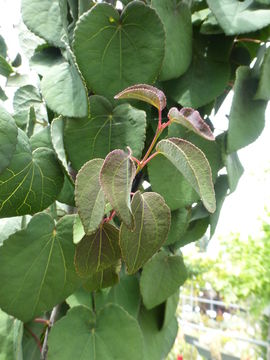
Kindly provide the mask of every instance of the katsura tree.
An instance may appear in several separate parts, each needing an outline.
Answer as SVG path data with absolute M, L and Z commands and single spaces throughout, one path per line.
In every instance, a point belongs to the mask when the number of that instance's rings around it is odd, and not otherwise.
M 31 68 L 40 75 L 35 87 L 20 71 L 20 56 L 13 60 L 9 58 L 4 38 L 0 37 L 0 74 L 7 78 L 7 85 L 17 85 L 11 115 L 1 104 L 0 117 L 0 232 L 0 308 L 0 354 L 3 359 L 97 359 L 163 360 L 172 346 L 177 333 L 176 308 L 179 296 L 179 288 L 185 281 L 187 274 L 181 253 L 181 247 L 200 238 L 207 230 L 213 235 L 224 199 L 235 190 L 243 170 L 236 152 L 255 140 L 263 130 L 265 109 L 270 95 L 270 53 L 267 44 L 269 36 L 270 0 L 183 1 L 171 0 L 94 2 L 87 0 L 22 0 L 22 19 L 26 26 L 21 26 L 20 41 Z M 211 120 L 232 88 L 234 92 L 227 130 L 217 134 Z M 1 100 L 6 101 L 5 88 L 0 90 Z

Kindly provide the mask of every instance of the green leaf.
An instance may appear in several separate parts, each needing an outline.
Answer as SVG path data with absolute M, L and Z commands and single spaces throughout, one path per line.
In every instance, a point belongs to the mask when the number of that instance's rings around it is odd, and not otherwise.
M 71 117 L 82 117 L 87 116 L 88 110 L 88 103 L 86 90 L 79 73 L 74 65 L 66 62 L 52 66 L 50 70 L 46 72 L 41 82 L 41 89 L 44 97 L 49 107 L 58 114 Z
M 90 277 L 88 278 L 87 282 L 83 285 L 86 290 L 90 292 L 113 286 L 119 282 L 119 274 L 121 267 L 121 261 L 117 261 L 114 265 L 109 267 L 104 270 L 95 273 Z
M 244 172 L 244 169 L 239 159 L 237 152 L 233 152 L 235 153 L 228 154 L 224 154 L 223 157 L 227 172 L 230 192 L 231 193 L 235 191 L 237 187 L 239 181 Z
M 121 277 L 119 284 L 111 288 L 106 298 L 106 303 L 112 303 L 116 304 L 120 306 L 129 313 L 133 317 L 137 318 L 139 310 L 141 299 L 140 295 L 139 282 L 137 276 L 130 276 L 126 275 Z
M 135 174 L 136 169 L 134 164 L 130 157 L 131 154 L 127 154 L 122 150 L 117 149 L 109 153 L 106 157 L 100 173 L 100 182 L 103 190 L 106 197 L 109 201 L 116 213 L 129 228 L 134 228 L 134 220 L 133 215 L 131 211 L 130 199 L 130 195 L 132 184 Z
M 114 226 L 108 223 L 103 223 L 99 228 L 94 234 L 84 236 L 80 243 L 76 247 L 75 259 L 74 260 L 76 268 L 77 273 L 82 277 L 87 277 L 91 276 L 95 273 L 106 269 L 113 265 L 120 258 L 119 237 L 119 233 L 118 229 Z
M 6 58 L 7 56 L 7 47 L 4 39 L 0 34 L 0 56 L 3 56 L 1 57 Z
M 126 264 L 128 273 L 134 273 L 148 261 L 160 248 L 165 243 L 170 227 L 170 211 L 163 199 L 160 195 L 152 192 L 141 194 L 138 190 L 133 197 L 131 205 L 132 210 L 135 220 L 135 230 L 131 231 L 124 223 L 121 224 L 120 231 L 120 244 L 122 257 Z
M 262 65 L 261 66 L 261 70 L 259 83 L 257 91 L 255 95 L 255 99 L 258 100 L 270 100 L 270 86 L 269 81 L 266 80 L 270 78 L 270 48 L 268 48 L 265 53 Z
M 76 214 L 73 226 L 73 240 L 74 244 L 78 244 L 82 239 L 85 235 L 85 233 L 83 225 L 80 218 L 78 214 Z
M 48 344 L 49 349 L 48 356 L 49 360 L 69 360 L 78 359 L 83 360 L 96 359 L 109 360 L 113 359 L 122 360 L 139 360 L 143 359 L 143 341 L 140 329 L 136 320 L 120 307 L 116 305 L 108 305 L 96 314 L 85 307 L 81 306 L 75 307 L 70 310 L 65 317 L 55 323 L 50 333 Z M 65 340 L 65 345 L 63 348 L 62 340 L 64 336 Z
M 210 128 L 206 123 L 201 117 L 198 111 L 195 110 L 190 108 L 182 108 L 180 111 L 176 108 L 171 108 L 169 111 L 168 116 L 169 120 L 173 123 L 180 124 L 190 130 L 194 132 L 200 136 L 208 140 L 214 141 L 216 139 L 215 138 Z
M 2 245 L 3 241 L 7 239 L 9 236 L 17 231 L 21 230 L 22 218 L 23 217 L 14 217 L 10 218 L 2 219 L 0 221 L 0 245 Z
M 161 18 L 165 28 L 166 41 L 165 44 L 165 55 L 163 64 L 159 78 L 160 81 L 169 80 L 181 76 L 187 69 L 191 61 L 192 55 L 192 28 L 190 11 L 188 5 L 179 0 L 175 1 L 176 0 L 152 0 L 151 4 Z
M 44 147 L 49 149 L 54 150 L 52 143 L 51 135 L 49 126 L 48 126 L 37 132 L 33 135 L 31 137 L 29 141 L 30 145 L 32 151 L 36 150 L 37 148 Z
M 208 104 L 217 97 L 222 94 L 228 84 L 230 77 L 230 66 L 228 60 L 228 55 L 230 52 L 232 45 L 232 39 L 224 36 L 219 36 L 211 37 L 203 35 L 198 36 L 195 33 L 193 51 L 193 58 L 189 68 L 181 77 L 164 83 L 164 88 L 166 95 L 182 106 L 187 107 L 197 108 L 202 106 Z
M 23 326 L 22 322 L 8 315 L 0 310 L 0 360 L 22 360 L 22 346 Z
M 0 55 L 0 75 L 4 76 L 5 77 L 9 77 L 10 74 L 14 72 L 14 71 L 10 64 Z
M 105 158 L 108 153 L 115 149 L 124 149 L 128 146 L 132 149 L 133 155 L 138 158 L 140 157 L 144 146 L 146 126 L 146 115 L 144 111 L 136 109 L 128 104 L 123 104 L 113 108 L 110 102 L 105 98 L 98 96 L 90 96 L 91 118 L 86 117 L 82 119 L 67 119 L 65 125 L 64 138 L 65 147 L 73 168 L 78 170 L 89 160 L 96 158 Z
M 75 189 L 75 200 L 79 215 L 82 221 L 84 228 L 85 233 L 89 235 L 97 230 L 104 216 L 105 207 L 106 203 L 105 197 L 99 181 L 99 177 L 101 169 L 103 165 L 104 161 L 103 159 L 95 159 L 87 162 L 80 170 L 76 178 Z
M 63 167 L 63 168 L 68 176 L 70 181 L 73 183 L 73 180 L 69 172 L 68 163 L 66 156 L 64 145 L 63 133 L 64 131 L 64 121 L 62 117 L 60 116 L 52 121 L 51 126 L 51 139 L 53 147 L 58 158 Z
M 150 360 L 158 360 L 166 358 L 174 343 L 177 335 L 178 329 L 178 324 L 176 318 L 174 317 L 167 326 L 161 329 L 161 325 L 158 318 L 160 317 L 160 306 L 153 309 L 149 311 L 142 307 L 139 318 L 139 323 L 143 334 L 145 355 L 145 359 Z
M 31 58 L 29 63 L 30 63 L 31 68 L 35 70 L 39 74 L 43 76 L 49 71 L 51 67 L 64 63 L 65 61 L 59 49 L 54 47 L 51 47 L 46 44 L 47 45 L 42 45 L 36 48 L 34 55 Z
M 34 107 L 30 107 L 29 111 L 28 112 L 28 117 L 26 129 L 26 133 L 28 137 L 31 137 L 33 135 L 34 129 L 36 122 L 36 115 Z
M 29 323 L 28 323 L 24 326 L 24 330 L 22 343 L 23 349 L 23 359 L 32 360 L 40 360 L 40 351 L 39 347 L 36 342 L 29 330 L 36 335 L 39 339 L 43 337 L 44 331 L 44 325 L 33 321 Z
M 163 110 L 166 106 L 166 97 L 164 93 L 160 90 L 159 89 L 149 85 L 145 84 L 137 84 L 139 85 L 134 85 L 129 87 L 122 91 L 113 98 L 118 99 L 134 99 L 141 100 L 150 104 L 155 107 L 159 110 Z
M 234 88 L 234 95 L 229 120 L 229 126 L 227 138 L 227 152 L 230 153 L 234 152 L 248 145 L 257 139 L 257 138 L 261 133 L 265 124 L 265 110 L 267 105 L 267 101 L 261 100 L 253 100 L 257 90 L 258 81 L 254 76 L 251 69 L 242 65 L 236 72 L 236 78 Z
M 210 215 L 210 238 L 212 238 L 215 232 L 218 222 L 222 206 L 225 200 L 229 187 L 228 178 L 226 175 L 222 175 L 220 176 L 219 176 L 215 185 L 215 190 L 217 202 L 217 209 L 215 213 Z
M 164 317 L 163 328 L 166 328 L 175 317 L 175 316 L 179 301 L 180 301 L 179 293 L 179 289 L 177 289 L 177 291 L 166 300 L 165 309 L 165 313 Z
M 69 306 L 71 308 L 78 306 L 83 305 L 89 308 L 90 309 L 92 308 L 91 299 L 91 295 L 89 292 L 82 288 L 81 288 L 76 291 L 76 292 L 69 296 L 66 300 L 66 302 Z
M 59 47 L 63 47 L 63 43 L 61 39 L 65 34 L 62 23 L 62 19 L 60 11 L 59 0 L 22 0 L 22 8 L 21 8 L 23 20 L 26 26 L 35 34 L 46 40 L 49 43 Z
M 76 26 L 73 45 L 77 62 L 89 88 L 96 93 L 112 99 L 115 94 L 131 85 L 141 83 L 153 83 L 157 77 L 161 67 L 164 55 L 164 44 L 165 36 L 163 26 L 158 16 L 155 11 L 141 2 L 135 1 L 125 7 L 120 16 L 116 9 L 110 5 L 105 3 L 98 4 L 80 18 Z
M 226 35 L 236 35 L 240 33 L 246 33 L 258 30 L 270 24 L 270 10 L 261 8 L 254 7 L 253 1 L 247 0 L 242 1 L 234 0 L 225 0 L 221 1 L 211 0 L 207 0 L 208 5 L 214 14 L 218 21 L 218 22 L 223 29 Z
M 25 322 L 44 312 L 49 310 L 55 305 L 62 301 L 79 287 L 81 283 L 75 272 L 73 261 L 75 250 L 72 240 L 72 231 L 74 216 L 65 216 L 56 225 L 51 217 L 43 212 L 34 216 L 29 223 L 26 229 L 18 232 L 12 235 L 5 241 L 0 249 L 0 275 L 1 279 L 0 300 L 0 305 L 3 310 L 12 315 Z
M 212 175 L 210 166 L 203 152 L 192 144 L 184 140 L 176 138 L 171 138 L 166 140 L 162 140 L 157 144 L 156 149 L 159 152 L 169 160 L 184 176 L 189 182 L 194 189 L 200 196 L 205 206 L 209 212 L 215 212 L 215 197 L 212 180 Z
M 47 115 L 45 115 L 45 109 L 44 107 L 42 98 L 38 89 L 32 85 L 26 85 L 21 87 L 15 92 L 13 101 L 13 105 L 15 113 L 20 114 L 24 113 L 28 113 L 30 108 L 34 107 L 36 113 L 39 120 L 43 120 L 41 119 L 47 120 Z
M 74 191 L 75 189 L 74 182 L 73 184 L 70 180 L 70 178 L 65 175 L 64 178 L 64 183 L 62 188 L 56 199 L 57 201 L 70 206 L 73 207 L 75 207 Z
M 20 54 L 18 52 L 15 58 L 12 62 L 12 66 L 14 67 L 18 67 L 20 66 L 22 62 L 22 58 Z
M 0 85 L 0 100 L 5 101 L 8 99 L 8 98 L 5 92 Z
M 29 140 L 24 132 L 18 129 L 18 142 L 10 164 L 0 176 L 0 217 L 8 217 L 35 213 L 43 210 L 53 203 L 61 190 L 63 185 L 63 174 L 60 169 L 57 160 L 53 151 L 47 148 L 38 148 L 32 153 L 30 147 Z
M 191 221 L 187 230 L 184 234 L 179 241 L 173 244 L 173 249 L 177 249 L 186 245 L 192 242 L 194 242 L 201 239 L 205 233 L 208 227 L 209 223 L 209 217 L 207 217 L 200 219 Z
M 165 301 L 170 296 L 175 293 L 187 278 L 187 272 L 182 257 L 177 255 L 169 256 L 164 252 L 159 252 L 144 266 L 140 281 L 140 288 L 143 300 L 143 302 L 147 309 L 151 309 Z
M 13 118 L 9 114 L 1 105 L 0 108 L 0 174 L 5 170 L 10 163 L 13 155 L 16 148 L 17 141 L 18 129 Z
M 166 158 L 163 156 L 158 155 L 151 160 L 147 165 L 150 180 L 153 191 L 159 193 L 164 199 L 172 211 L 181 208 L 189 206 L 195 202 L 199 200 L 199 195 L 196 193 L 188 182 L 175 166 Z
M 167 240 L 166 241 L 164 245 L 167 246 L 174 243 L 179 240 L 186 231 L 189 223 L 190 215 L 190 211 L 185 208 L 181 208 L 176 210 L 171 213 L 171 224 L 170 229 Z

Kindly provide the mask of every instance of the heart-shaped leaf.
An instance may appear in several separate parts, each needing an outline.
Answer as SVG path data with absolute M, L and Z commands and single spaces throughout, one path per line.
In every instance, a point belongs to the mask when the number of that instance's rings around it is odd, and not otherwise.
M 177 138 L 171 138 L 166 140 L 162 140 L 157 144 L 156 149 L 159 152 L 164 156 L 181 172 L 201 198 L 208 211 L 213 213 L 216 207 L 215 200 L 215 195 L 213 186 L 211 169 L 208 161 L 203 152 L 195 146 L 187 141 Z
M 133 197 L 131 205 L 132 210 L 135 220 L 135 230 L 131 231 L 124 223 L 121 224 L 120 233 L 120 244 L 122 256 L 127 266 L 128 273 L 134 273 L 142 266 L 156 253 L 166 240 L 170 226 L 170 211 L 163 199 L 159 194 L 152 192 L 141 194 L 138 190 Z
M 190 130 L 205 138 L 205 139 L 214 141 L 216 139 L 215 138 L 210 128 L 201 117 L 198 111 L 195 110 L 191 108 L 182 108 L 180 111 L 176 108 L 171 108 L 168 113 L 168 117 L 172 123 L 175 123 L 180 124 Z
M 83 117 L 88 115 L 88 100 L 85 86 L 75 65 L 64 62 L 53 66 L 52 66 L 50 70 L 46 72 L 41 82 L 41 89 L 44 97 L 49 107 L 58 114 L 71 117 Z
M 0 175 L 4 171 L 9 164 L 12 158 L 14 152 L 16 148 L 17 141 L 18 129 L 13 118 L 9 114 L 4 108 L 0 106 Z
M 100 173 L 100 179 L 101 185 L 106 197 L 109 201 L 116 213 L 129 228 L 134 228 L 134 221 L 133 216 L 131 211 L 130 200 L 130 195 L 132 184 L 135 174 L 136 170 L 135 166 L 133 162 L 130 158 L 130 154 L 125 153 L 123 150 L 118 150 L 118 149 L 109 153 L 105 159 L 103 166 Z
M 114 98 L 117 99 L 134 99 L 141 100 L 150 104 L 156 107 L 159 111 L 163 110 L 166 106 L 166 97 L 164 93 L 160 90 L 152 86 L 145 84 L 137 84 L 139 85 L 134 85 L 129 87 L 117 94 Z
M 113 108 L 110 102 L 106 99 L 100 96 L 91 96 L 90 100 L 91 116 L 81 119 L 66 119 L 64 134 L 64 140 L 66 151 L 74 169 L 78 170 L 89 160 L 96 158 L 105 158 L 108 153 L 115 149 L 125 149 L 128 145 L 132 150 L 134 156 L 140 158 L 144 146 L 146 127 L 146 113 L 127 104 L 120 105 Z
M 144 304 L 148 310 L 162 303 L 170 296 L 177 291 L 187 278 L 187 272 L 182 257 L 177 255 L 173 256 L 169 256 L 164 252 L 159 252 L 144 266 L 140 281 L 140 288 Z
M 12 235 L 5 241 L 0 249 L 0 276 L 1 280 L 0 297 L 0 305 L 3 310 L 12 315 L 26 322 L 45 311 L 49 310 L 55 305 L 62 301 L 69 295 L 74 292 L 81 283 L 81 281 L 76 274 L 73 262 L 75 250 L 72 240 L 72 231 L 74 216 L 66 216 L 59 221 L 56 226 L 52 218 L 44 213 L 33 216 L 26 229 L 18 232 Z
M 108 223 L 101 224 L 99 228 L 94 234 L 84 236 L 80 243 L 76 246 L 75 263 L 77 273 L 82 277 L 87 277 L 91 276 L 95 273 L 104 270 L 109 267 L 113 265 L 120 257 L 119 238 L 119 233 L 118 229 L 114 226 Z
M 157 77 L 161 67 L 164 55 L 164 42 L 165 38 L 164 29 L 160 19 L 154 10 L 140 1 L 134 1 L 126 7 L 120 15 L 115 8 L 108 4 L 104 3 L 98 4 L 89 11 L 83 15 L 77 23 L 75 30 L 73 46 L 78 65 L 89 88 L 98 94 L 103 95 L 110 99 L 121 90 L 136 83 L 153 83 Z
M 78 174 L 76 178 L 75 191 L 75 200 L 79 215 L 82 221 L 84 228 L 85 233 L 89 235 L 97 230 L 103 218 L 106 202 L 104 194 L 99 181 L 100 172 L 103 165 L 104 161 L 103 159 L 93 159 L 86 163 L 81 169 Z
M 65 317 L 55 323 L 49 335 L 48 347 L 49 349 L 48 358 L 52 360 L 69 360 L 78 359 L 82 360 L 97 359 L 107 360 L 111 359 L 124 360 L 143 360 L 143 340 L 139 325 L 136 320 L 120 307 L 112 304 L 106 306 L 96 314 L 89 309 L 83 306 L 78 306 L 71 309 Z M 65 341 L 65 346 L 60 342 L 64 335 Z
M 41 211 L 46 208 L 55 201 L 63 186 L 63 174 L 60 168 L 54 152 L 47 148 L 37 148 L 32 154 L 30 147 L 29 140 L 24 132 L 18 129 L 18 142 L 10 164 L 0 176 L 0 217 L 8 217 L 35 213 Z

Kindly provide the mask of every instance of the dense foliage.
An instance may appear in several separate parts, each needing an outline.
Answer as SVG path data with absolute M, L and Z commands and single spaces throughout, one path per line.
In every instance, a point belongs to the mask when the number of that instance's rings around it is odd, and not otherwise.
M 13 100 L 13 115 L 0 106 L 0 213 L 2 230 L 0 236 L 0 294 L 1 320 L 0 353 L 3 359 L 37 359 L 41 356 L 52 360 L 71 359 L 103 359 L 157 360 L 165 358 L 174 341 L 177 331 L 176 309 L 179 289 L 188 275 L 179 248 L 203 236 L 210 224 L 210 234 L 214 234 L 222 204 L 227 194 L 234 191 L 243 171 L 236 152 L 255 140 L 263 130 L 265 109 L 270 96 L 270 50 L 266 45 L 270 32 L 270 0 L 182 1 L 178 0 L 122 1 L 123 9 L 116 9 L 114 1 L 95 3 L 88 0 L 22 0 L 22 17 L 26 27 L 20 35 L 21 45 L 29 59 L 31 68 L 39 74 L 39 84 L 32 86 L 19 74 L 20 55 L 11 62 L 4 39 L 0 36 L 0 74 L 7 78 L 7 84 L 19 85 Z M 214 127 L 209 117 L 217 112 L 232 87 L 234 94 L 229 120 L 228 130 L 214 137 Z M 6 101 L 5 89 L 0 89 L 0 100 Z

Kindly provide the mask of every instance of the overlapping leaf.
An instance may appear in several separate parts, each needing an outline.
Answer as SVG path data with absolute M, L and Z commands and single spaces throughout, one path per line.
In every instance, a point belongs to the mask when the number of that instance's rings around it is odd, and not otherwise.
M 215 212 L 215 195 L 213 186 L 211 168 L 203 152 L 192 144 L 184 140 L 176 138 L 171 138 L 166 140 L 162 140 L 157 144 L 156 149 L 164 156 L 181 172 L 201 198 L 206 208 L 211 212 Z
M 54 202 L 63 185 L 63 174 L 53 151 L 47 148 L 39 148 L 31 152 L 29 141 L 25 133 L 18 129 L 18 141 L 16 149 L 8 166 L 0 176 L 0 217 L 7 217 L 28 214 L 33 214 L 47 208 L 50 204 Z
M 22 14 L 23 20 L 27 27 L 35 34 L 41 37 L 50 43 L 60 47 L 64 45 L 61 39 L 65 33 L 63 28 L 62 19 L 60 11 L 59 0 L 22 0 Z
M 99 181 L 100 171 L 103 165 L 104 161 L 103 159 L 93 159 L 86 163 L 81 169 L 78 174 L 76 178 L 75 193 L 75 200 L 78 211 L 83 224 L 85 233 L 89 235 L 97 230 L 103 218 L 104 214 L 105 206 L 106 202 L 104 194 Z
M 57 322 L 52 329 L 49 336 L 48 347 L 49 347 L 48 358 L 52 360 L 68 360 L 79 359 L 83 360 L 96 359 L 110 360 L 114 358 L 120 360 L 139 360 L 143 359 L 143 341 L 141 332 L 137 321 L 119 306 L 111 304 L 106 306 L 96 314 L 82 305 L 70 309 L 66 316 Z M 65 345 L 63 348 L 62 340 L 64 336 L 65 340 Z
M 109 267 L 103 270 L 99 271 L 95 273 L 87 279 L 87 281 L 83 286 L 88 292 L 102 290 L 100 289 L 111 287 L 115 285 L 119 282 L 119 273 L 121 269 L 121 262 L 120 260 L 116 262 L 116 263 Z
M 137 84 L 139 85 L 134 85 L 127 88 L 122 91 L 113 98 L 118 99 L 136 99 L 141 100 L 150 104 L 156 107 L 159 111 L 163 110 L 166 106 L 166 98 L 164 93 L 160 90 L 152 86 L 145 84 Z
M 166 240 L 170 226 L 170 211 L 163 199 L 160 195 L 152 192 L 141 194 L 138 190 L 133 197 L 131 205 L 132 210 L 135 220 L 135 230 L 131 231 L 124 223 L 121 224 L 120 233 L 120 244 L 122 256 L 127 266 L 128 273 L 134 273 L 141 267 L 156 253 Z
M 207 0 L 208 5 L 213 12 L 219 23 L 222 28 L 227 35 L 233 35 L 241 33 L 246 33 L 258 30 L 270 24 L 270 10 L 254 6 L 253 2 L 249 0 L 240 1 L 236 0 L 225 0 L 221 1 L 211 0 Z
M 176 0 L 152 0 L 151 5 L 155 9 L 162 20 L 165 28 L 166 39 L 165 46 L 165 56 L 159 79 L 163 81 L 179 77 L 186 71 L 191 61 L 192 53 L 192 28 L 190 11 L 188 6 L 180 0 L 174 1 Z
M 120 16 L 117 10 L 108 4 L 104 3 L 98 4 L 80 18 L 76 26 L 73 46 L 77 62 L 89 88 L 91 88 L 95 93 L 106 96 L 110 99 L 121 90 L 136 83 L 152 83 L 158 75 L 162 64 L 164 53 L 164 44 L 165 36 L 163 26 L 156 12 L 142 2 L 134 1 L 126 7 Z
M 187 278 L 187 272 L 182 257 L 177 255 L 169 256 L 164 252 L 159 252 L 144 266 L 140 281 L 140 288 L 144 304 L 148 310 L 162 303 L 170 296 L 177 291 Z
M 12 158 L 14 152 L 16 148 L 18 131 L 17 127 L 14 120 L 4 108 L 0 106 L 0 175 L 4 171 L 9 164 Z
M 68 296 L 75 291 L 77 287 L 81 284 L 81 280 L 77 277 L 74 266 L 73 261 L 75 250 L 72 240 L 72 236 L 73 216 L 66 216 L 59 221 L 56 226 L 52 218 L 44 213 L 33 216 L 26 229 L 18 232 L 10 236 L 4 243 L 0 250 L 0 275 L 1 279 L 0 300 L 0 305 L 3 310 L 12 315 L 26 322 L 45 311 L 49 310 Z
M 119 233 L 118 229 L 114 226 L 108 223 L 103 223 L 96 232 L 90 235 L 85 235 L 76 247 L 75 261 L 76 269 L 77 273 L 82 277 L 88 277 L 93 275 L 98 272 L 102 271 L 116 263 L 116 261 L 120 258 L 119 237 Z
M 132 184 L 135 174 L 136 169 L 134 163 L 130 158 L 130 154 L 126 153 L 122 150 L 114 150 L 108 154 L 105 160 L 100 173 L 100 182 L 105 195 L 108 200 L 117 214 L 122 220 L 129 228 L 134 228 L 134 220 L 133 215 L 131 211 L 130 200 L 130 195 Z
M 41 83 L 41 87 L 43 95 L 49 107 L 58 114 L 71 117 L 83 117 L 88 115 L 88 101 L 85 87 L 78 71 L 74 65 L 67 62 L 64 62 L 59 64 L 54 65 L 44 76 Z
M 146 123 L 146 116 L 145 112 L 137 109 L 127 104 L 120 105 L 114 108 L 108 100 L 99 96 L 90 96 L 91 118 L 86 117 L 82 119 L 67 119 L 64 132 L 64 141 L 65 147 L 73 168 L 78 170 L 89 160 L 96 158 L 105 158 L 108 153 L 115 149 L 125 149 L 128 145 L 132 150 L 134 157 L 140 157 L 144 146 Z
M 261 133 L 265 124 L 265 110 L 267 105 L 267 101 L 261 100 L 253 100 L 257 90 L 258 81 L 250 68 L 242 66 L 237 69 L 236 78 L 234 89 L 234 94 L 233 101 L 229 118 L 229 126 L 227 138 L 227 152 L 230 153 L 237 151 L 237 150 L 246 146 L 256 140 L 256 139 Z

